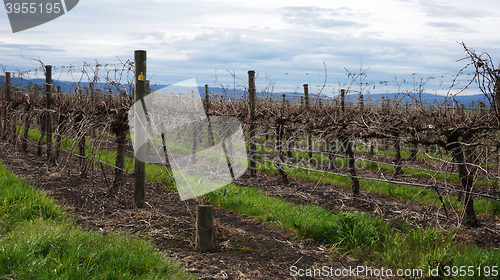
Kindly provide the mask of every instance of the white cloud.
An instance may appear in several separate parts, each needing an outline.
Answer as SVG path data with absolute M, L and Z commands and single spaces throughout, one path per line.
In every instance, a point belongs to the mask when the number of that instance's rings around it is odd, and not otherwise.
M 27 57 L 39 58 L 46 63 L 56 65 L 80 64 L 97 60 L 102 63 L 115 63 L 121 60 L 133 59 L 133 50 L 144 49 L 148 51 L 148 74 L 154 75 L 156 82 L 162 83 L 195 77 L 205 82 L 214 81 L 216 70 L 219 76 L 229 70 L 244 78 L 248 70 L 252 69 L 288 84 L 321 80 L 324 71 L 323 63 L 327 64 L 330 82 L 334 84 L 345 76 L 344 67 L 357 70 L 362 62 L 375 75 L 399 75 L 417 73 L 455 72 L 465 64 L 455 62 L 464 56 L 462 48 L 457 42 L 463 41 L 478 51 L 487 51 L 496 59 L 500 58 L 499 30 L 494 27 L 500 25 L 500 2 L 483 0 L 474 1 L 458 0 L 452 2 L 427 0 L 383 1 L 352 0 L 341 4 L 316 0 L 304 1 L 159 1 L 82 1 L 66 15 L 49 23 L 12 35 L 6 14 L 0 11 L 0 63 L 11 68 L 34 68 L 32 62 L 21 57 L 20 53 Z
M 325 29 L 348 28 L 362 28 L 368 26 L 367 24 L 350 20 L 348 18 L 354 15 L 352 10 L 348 8 L 329 9 L 314 7 L 285 7 L 281 9 L 283 20 L 287 23 L 302 29 L 316 28 L 325 30 Z
M 468 32 L 473 31 L 472 29 L 462 24 L 451 22 L 427 22 L 427 26 L 428 25 L 432 27 L 444 29 L 445 31 L 452 32 Z
M 485 7 L 481 9 L 476 7 L 479 6 L 477 2 L 472 2 L 468 1 L 469 5 L 463 5 L 463 3 L 457 2 L 443 3 L 443 1 L 438 2 L 434 0 L 419 0 L 419 5 L 421 9 L 428 17 L 441 19 L 446 18 L 460 18 L 466 20 L 477 18 L 482 18 L 493 14 Z

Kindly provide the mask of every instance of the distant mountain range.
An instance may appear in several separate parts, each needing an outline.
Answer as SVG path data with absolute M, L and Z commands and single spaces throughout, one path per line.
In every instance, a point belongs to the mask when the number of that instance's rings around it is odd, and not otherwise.
M 426 106 L 437 105 L 435 106 L 443 105 L 452 106 L 453 100 L 448 96 L 439 95 L 427 93 L 417 94 L 419 93 L 411 93 L 403 97 L 403 94 L 399 93 L 386 93 L 382 94 L 374 94 L 364 95 L 364 103 L 370 103 L 374 102 L 380 104 L 382 98 L 388 98 L 391 100 L 400 100 L 401 98 L 400 104 L 403 105 L 407 102 L 410 104 L 414 102 L 419 102 Z M 477 105 L 482 101 L 486 107 L 489 107 L 488 101 L 483 94 L 477 94 L 475 95 L 459 95 L 454 97 L 455 101 L 466 106 L 467 107 L 471 107 Z M 345 98 L 350 102 L 358 103 L 359 97 L 357 94 L 350 94 Z
M 451 106 L 451 100 L 445 96 L 426 93 L 419 94 L 412 93 L 403 97 L 400 104 L 411 103 L 416 100 L 426 106 L 446 104 Z M 208 87 L 211 98 L 218 98 L 238 100 L 239 99 L 248 99 L 247 92 L 238 88 Z M 284 93 L 286 99 L 292 102 L 299 102 L 304 95 L 300 92 L 279 92 L 263 93 L 257 90 L 256 97 L 260 100 L 271 100 L 277 102 L 281 101 Z M 73 93 L 80 89 L 84 92 L 89 89 L 91 83 L 85 82 L 78 83 L 65 81 L 55 81 L 54 87 L 60 86 L 62 92 L 69 93 Z M 468 108 L 483 102 L 488 107 L 488 102 L 483 94 L 460 96 L 455 96 L 455 100 L 460 104 L 464 104 Z M 13 78 L 10 83 L 16 87 L 28 88 L 29 86 L 36 87 L 42 92 L 44 89 L 45 79 L 27 79 Z M 373 93 L 364 95 L 365 104 L 375 103 L 380 104 L 382 98 L 399 99 L 403 96 L 401 93 L 386 93 L 382 94 Z M 104 83 L 96 83 L 93 89 L 108 93 L 110 88 L 114 94 L 117 94 L 116 86 Z M 348 94 L 346 97 L 346 103 L 357 104 L 359 99 L 358 94 Z M 319 98 L 323 103 L 327 103 L 331 102 L 337 98 L 321 95 Z M 150 84 L 151 90 L 154 91 L 169 86 L 158 84 Z M 205 95 L 205 86 L 198 87 L 200 95 L 203 99 Z M 318 95 L 310 93 L 310 99 L 312 103 L 318 100 Z M 5 77 L 0 75 L 0 85 L 5 84 Z M 128 86 L 127 91 L 133 91 L 132 87 Z

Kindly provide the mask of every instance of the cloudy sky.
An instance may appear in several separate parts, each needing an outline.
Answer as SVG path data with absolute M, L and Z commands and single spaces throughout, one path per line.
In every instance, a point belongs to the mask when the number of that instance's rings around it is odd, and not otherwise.
M 500 63 L 500 1 L 494 0 L 388 0 L 384 1 L 362 0 L 338 1 L 296 0 L 278 1 L 175 1 L 155 0 L 145 1 L 109 0 L 105 1 L 83 0 L 67 14 L 45 24 L 17 33 L 12 33 L 6 10 L 0 11 L 0 62 L 8 71 L 34 69 L 40 65 L 28 58 L 34 58 L 55 66 L 73 65 L 78 66 L 87 63 L 115 64 L 133 58 L 134 50 L 143 49 L 148 51 L 148 79 L 155 83 L 166 84 L 196 77 L 198 84 L 224 84 L 231 87 L 235 84 L 246 84 L 248 70 L 255 70 L 259 78 L 258 87 L 263 88 L 266 83 L 276 90 L 301 90 L 302 84 L 307 83 L 315 90 L 324 83 L 326 66 L 327 86 L 322 93 L 334 94 L 349 81 L 346 69 L 353 73 L 368 69 L 363 81 L 371 84 L 367 88 L 373 93 L 388 91 L 381 82 L 387 81 L 394 87 L 397 80 L 400 87 L 411 80 L 426 80 L 430 89 L 446 89 L 452 78 L 467 62 L 458 60 L 466 56 L 459 41 L 479 52 L 488 52 L 496 63 Z

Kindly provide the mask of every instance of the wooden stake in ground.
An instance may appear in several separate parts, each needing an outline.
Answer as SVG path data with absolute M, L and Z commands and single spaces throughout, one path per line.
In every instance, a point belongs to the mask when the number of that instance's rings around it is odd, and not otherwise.
M 6 72 L 5 94 L 5 99 L 7 103 L 7 104 L 4 108 L 4 113 L 3 111 L 4 119 L 3 128 L 4 130 L 3 139 L 7 139 L 8 135 L 9 127 L 9 123 L 10 123 L 8 115 L 8 108 L 10 104 L 11 98 L 11 84 L 10 80 L 11 74 L 10 72 Z
M 307 145 L 309 160 L 311 160 L 313 156 L 312 153 L 312 137 L 310 129 L 308 129 L 307 134 Z M 304 84 L 303 87 L 304 87 L 304 91 L 305 107 L 306 111 L 309 112 L 309 101 L 308 88 L 308 84 Z
M 255 110 L 255 71 L 252 70 L 248 71 L 249 83 L 249 103 L 250 113 L 249 111 L 250 119 L 250 128 L 249 126 L 250 134 L 250 176 L 255 178 L 256 174 L 256 155 L 255 132 L 255 126 L 254 122 Z
M 196 249 L 203 252 L 207 252 L 212 250 L 213 246 L 213 206 L 209 205 L 197 205 L 196 211 Z
M 5 91 L 6 101 L 10 102 L 11 98 L 11 74 L 10 72 L 6 72 L 6 76 Z
M 207 117 L 208 120 L 210 116 L 209 113 L 210 106 L 209 108 L 210 101 L 209 98 L 209 89 L 208 84 L 205 84 L 205 99 L 204 97 L 205 110 Z M 211 132 L 210 123 L 209 121 L 208 134 L 207 141 L 209 145 L 210 146 L 214 145 L 213 140 L 213 136 Z
M 345 89 L 341 89 L 341 110 L 344 114 L 345 110 Z
M 46 107 L 47 111 L 46 118 L 46 129 L 47 154 L 47 158 L 48 162 L 53 163 L 55 163 L 53 158 L 51 154 L 52 152 L 52 122 L 50 110 L 51 110 L 51 104 L 52 82 L 52 67 L 51 65 L 47 65 L 45 66 L 46 70 L 46 85 L 45 89 L 46 95 Z
M 133 199 L 133 207 L 141 208 L 145 208 L 145 163 L 137 158 L 145 159 L 146 145 L 137 150 L 134 159 L 134 176 Z M 142 101 L 146 94 L 146 59 L 147 55 L 145 50 L 136 50 L 134 53 L 135 77 L 135 102 Z M 134 126 L 136 131 L 134 135 L 136 143 L 144 143 L 143 139 L 147 136 L 143 133 L 137 133 L 141 130 L 137 128 L 142 126 L 139 119 L 135 117 L 135 122 Z M 145 113 L 147 114 L 146 108 L 143 108 Z M 143 106 L 144 102 L 142 102 Z

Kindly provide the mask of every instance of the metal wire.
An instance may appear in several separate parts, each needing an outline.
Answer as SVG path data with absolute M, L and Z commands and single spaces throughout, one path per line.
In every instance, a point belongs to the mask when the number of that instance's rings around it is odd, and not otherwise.
M 80 158 L 86 159 L 108 165 L 109 166 L 119 170 L 126 173 L 130 175 L 134 175 L 135 174 L 126 170 L 104 161 L 95 158 L 91 158 L 77 154 L 74 153 L 70 151 L 64 149 L 52 147 L 51 149 L 53 150 L 57 150 L 62 151 Z M 37 147 L 46 148 L 45 146 L 38 145 L 37 143 L 33 142 L 30 140 L 21 135 L 15 134 L 19 137 L 28 143 Z M 12 132 L 8 131 L 10 132 L 8 133 L 14 133 Z
M 369 180 L 389 183 L 401 185 L 405 185 L 421 187 L 426 188 L 438 188 L 444 190 L 459 192 L 466 194 L 470 194 L 479 196 L 495 200 L 500 202 L 500 197 L 469 191 L 454 188 L 446 187 L 434 184 L 431 185 L 427 184 L 416 183 L 375 178 L 358 176 L 353 176 L 346 174 L 321 170 L 294 165 L 282 163 L 282 165 L 297 169 L 316 172 L 338 176 Z M 130 175 L 134 175 L 135 174 L 98 159 L 85 157 L 71 152 L 63 149 L 58 149 L 60 150 L 76 156 L 78 157 L 87 159 L 102 163 L 127 173 Z M 41 146 L 25 138 L 24 136 L 18 135 L 33 145 L 44 148 L 44 146 Z M 196 152 L 198 153 L 221 156 L 220 155 L 213 153 L 206 152 L 202 150 Z M 259 159 L 260 162 L 265 162 L 274 164 L 276 163 L 272 161 Z M 174 148 L 181 150 L 192 151 L 192 149 L 180 148 L 179 146 Z M 234 158 L 243 159 L 249 159 L 244 157 L 233 156 Z M 174 147 L 166 144 L 165 147 Z M 194 217 L 190 210 L 189 211 L 194 219 Z M 55 147 L 54 150 L 58 150 Z

